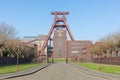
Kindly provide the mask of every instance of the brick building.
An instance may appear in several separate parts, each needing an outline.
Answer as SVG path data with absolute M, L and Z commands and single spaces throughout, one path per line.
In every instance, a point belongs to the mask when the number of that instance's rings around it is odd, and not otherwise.
M 62 30 L 58 29 L 60 30 L 54 30 L 53 41 L 53 46 L 49 47 L 49 48 L 47 49 L 46 47 L 44 54 L 45 56 L 47 52 L 48 54 L 48 55 L 50 58 L 52 53 L 53 53 L 53 57 L 56 58 L 66 58 L 68 56 L 70 58 L 87 58 L 89 61 L 91 58 L 91 54 L 89 52 L 89 48 L 92 44 L 92 42 L 88 40 L 84 40 L 80 41 L 82 40 L 74 41 L 68 41 L 67 39 L 66 30 Z M 33 40 L 37 40 L 28 44 L 29 45 L 34 47 L 34 43 L 35 44 L 37 45 L 37 49 L 40 50 L 45 40 L 47 35 L 41 35 L 37 36 L 25 36 L 22 41 L 24 42 L 28 42 Z M 50 51 L 49 52 L 49 49 L 50 48 L 50 50 Z M 50 55 L 49 54 L 49 53 L 50 52 Z
M 79 58 L 83 57 L 84 58 L 85 57 L 89 59 L 91 59 L 91 56 L 89 52 L 89 48 L 92 44 L 92 41 L 86 40 L 88 41 L 67 41 L 66 30 L 56 30 L 54 31 L 53 46 L 53 57 L 56 58 L 66 58 L 68 56 L 70 58 L 75 57 L 73 58 L 78 57 L 76 58 L 80 57 Z
M 66 58 L 67 56 L 67 43 L 66 30 L 55 30 L 54 32 L 53 45 L 53 57 L 56 58 Z
M 78 41 L 68 41 L 68 45 L 67 43 L 68 47 L 67 45 L 68 51 L 68 57 L 71 58 L 75 58 L 73 59 L 77 58 L 81 58 L 82 59 L 87 58 L 88 61 L 91 60 L 91 55 L 89 51 L 90 46 L 92 45 L 92 41 L 85 40 L 81 41 L 80 40 Z
M 21 41 L 28 44 L 25 45 L 32 47 L 35 47 L 34 44 L 38 45 L 37 46 L 37 50 L 38 52 L 37 53 L 39 54 L 39 49 L 40 51 L 43 44 L 44 43 L 47 36 L 48 35 L 39 35 L 37 36 L 24 36 L 22 40 Z M 44 55 L 48 54 L 47 53 L 47 48 L 45 48 Z M 31 43 L 28 43 L 29 42 Z

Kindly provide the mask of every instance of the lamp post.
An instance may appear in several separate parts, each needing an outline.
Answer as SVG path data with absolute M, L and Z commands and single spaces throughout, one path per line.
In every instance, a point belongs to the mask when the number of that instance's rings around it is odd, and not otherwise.
M 54 63 L 53 51 L 52 54 L 52 63 Z
M 100 47 L 101 46 L 97 46 L 98 50 L 98 70 L 101 71 L 100 59 L 100 49 L 99 51 Z
M 48 53 L 46 53 L 46 63 L 48 63 Z
M 98 70 L 100 71 L 101 70 L 100 59 L 100 52 L 98 55 L 99 59 L 99 63 Z
M 38 45 L 34 44 L 35 54 L 35 63 L 37 63 L 37 46 Z
M 19 61 L 19 44 L 17 47 L 17 58 L 16 69 L 18 72 L 19 68 L 18 69 Z
M 68 41 L 67 44 L 67 52 L 66 63 L 68 63 Z
M 80 62 L 83 62 L 83 48 L 81 48 L 81 52 L 82 60 L 81 58 L 82 61 Z

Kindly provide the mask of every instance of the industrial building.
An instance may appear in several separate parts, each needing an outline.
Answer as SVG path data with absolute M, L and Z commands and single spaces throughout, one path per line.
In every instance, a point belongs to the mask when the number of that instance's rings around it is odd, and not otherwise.
M 70 58 L 74 59 L 79 58 L 83 57 L 81 58 L 87 57 L 88 60 L 92 59 L 91 58 L 91 56 L 89 52 L 89 49 L 92 44 L 92 41 L 88 40 L 82 40 L 84 41 L 78 40 L 76 41 L 73 36 L 71 31 L 66 21 L 66 15 L 70 14 L 68 13 L 70 12 L 53 12 L 50 14 L 55 15 L 54 21 L 52 26 L 48 34 L 49 35 L 41 35 L 34 37 L 24 37 L 24 39 L 26 39 L 30 38 L 32 39 L 26 42 L 30 44 L 34 45 L 32 44 L 37 44 L 38 48 L 38 59 L 42 59 L 42 55 L 46 56 L 46 60 L 48 58 Z M 67 34 L 68 34 L 71 40 L 68 40 L 67 38 Z M 53 32 L 53 36 L 51 36 L 52 34 Z

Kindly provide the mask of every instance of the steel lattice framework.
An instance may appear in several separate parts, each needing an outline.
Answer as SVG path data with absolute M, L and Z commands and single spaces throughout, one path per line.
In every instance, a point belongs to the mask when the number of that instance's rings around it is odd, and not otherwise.
M 66 15 L 70 14 L 68 13 L 70 12 L 51 12 L 51 14 L 55 16 L 54 21 L 50 30 L 48 34 L 42 47 L 40 51 L 40 55 L 39 53 L 38 58 L 39 60 L 44 53 L 44 51 L 47 46 L 49 40 L 51 36 L 54 29 L 57 28 L 55 29 L 62 28 L 66 28 L 66 30 L 67 30 L 70 37 L 73 42 L 74 40 L 74 38 L 67 23 L 66 20 Z M 62 23 L 62 24 L 61 25 L 61 23 Z

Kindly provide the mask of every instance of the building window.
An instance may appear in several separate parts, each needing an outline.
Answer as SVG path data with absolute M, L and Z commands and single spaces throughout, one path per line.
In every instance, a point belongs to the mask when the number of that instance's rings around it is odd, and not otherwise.
M 58 37 L 62 37 L 62 33 L 60 32 L 58 32 Z
M 60 38 L 58 38 L 58 56 L 61 57 L 62 57 L 62 39 Z

